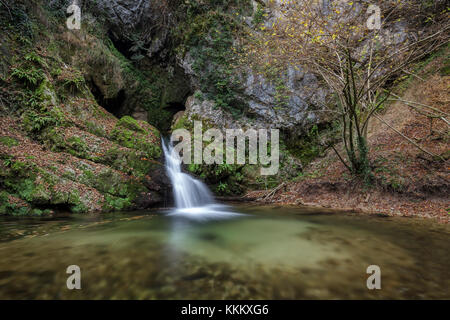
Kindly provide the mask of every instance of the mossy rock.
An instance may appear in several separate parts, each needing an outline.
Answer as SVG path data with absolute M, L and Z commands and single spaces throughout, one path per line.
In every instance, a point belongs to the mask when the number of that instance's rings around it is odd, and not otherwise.
M 69 153 L 70 153 L 75 156 L 82 158 L 87 158 L 87 154 L 88 148 L 86 144 L 83 139 L 77 136 L 73 136 L 67 139 L 67 145 L 69 148 Z
M 26 110 L 22 115 L 22 127 L 30 136 L 37 137 L 44 132 L 47 128 L 54 128 L 60 126 L 67 126 L 68 124 L 61 109 L 56 107 L 48 111 L 39 112 L 31 109 Z
M 44 108 L 48 108 L 51 106 L 56 106 L 57 104 L 58 98 L 57 100 L 57 95 L 53 86 L 50 81 L 46 78 L 41 83 L 36 92 L 41 101 L 41 106 Z
M 96 123 L 97 122 L 90 121 L 86 121 L 85 123 L 87 132 L 88 132 L 95 135 L 99 137 L 106 137 L 107 135 L 105 130 L 101 125 Z
M 113 147 L 107 151 L 105 155 L 101 158 L 101 162 L 114 168 L 115 169 L 137 177 L 142 177 L 146 175 L 154 168 L 161 165 L 151 159 L 146 158 L 144 153 L 138 153 L 134 151 L 123 148 Z
M 76 157 L 86 159 L 90 159 L 89 153 L 89 149 L 82 137 L 78 136 L 72 136 L 66 139 L 61 132 L 60 128 L 56 127 L 57 128 L 48 128 L 41 134 L 40 138 L 47 147 L 54 152 L 66 152 Z
M 117 126 L 118 127 L 122 127 L 127 129 L 145 134 L 146 133 L 144 129 L 140 126 L 138 121 L 133 118 L 129 116 L 124 116 L 118 121 Z
M 187 170 L 204 180 L 209 184 L 216 193 L 223 195 L 241 194 L 244 190 L 244 185 L 245 177 L 243 174 L 244 165 L 230 165 L 225 163 L 218 165 L 216 164 L 212 165 L 200 165 L 192 164 L 187 166 Z
M 178 119 L 174 124 L 172 127 L 173 132 L 174 131 L 180 129 L 186 129 L 190 131 L 193 131 L 193 121 L 189 120 L 187 116 L 185 115 L 184 115 Z
M 159 158 L 162 154 L 160 143 L 156 141 L 158 138 L 159 134 L 156 129 L 147 124 L 146 129 L 143 122 L 139 122 L 127 116 L 119 120 L 115 128 L 111 134 L 111 139 L 124 147 L 141 151 L 147 154 L 150 158 L 154 159 Z

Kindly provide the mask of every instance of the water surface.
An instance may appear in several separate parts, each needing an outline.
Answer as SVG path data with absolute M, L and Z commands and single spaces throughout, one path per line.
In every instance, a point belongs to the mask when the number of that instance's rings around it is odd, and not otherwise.
M 56 218 L 0 218 L 0 299 L 407 299 L 450 299 L 450 227 L 430 221 L 405 218 L 385 218 L 304 208 L 241 206 L 231 210 L 243 214 L 224 219 L 190 219 L 159 210 L 136 213 L 123 213 L 83 216 L 78 215 Z M 366 289 L 366 270 L 369 265 L 379 265 L 382 273 L 382 289 L 373 291 Z M 81 268 L 82 290 L 68 290 L 66 286 L 66 267 L 77 264 Z

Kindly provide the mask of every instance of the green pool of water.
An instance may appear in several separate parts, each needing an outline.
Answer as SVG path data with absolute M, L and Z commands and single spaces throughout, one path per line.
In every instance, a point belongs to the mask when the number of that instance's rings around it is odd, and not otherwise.
M 364 216 L 301 208 L 242 206 L 233 209 L 246 215 L 224 220 L 198 221 L 169 216 L 163 211 L 82 216 L 73 215 L 57 218 L 0 218 L 0 299 L 407 299 L 450 299 L 450 227 L 426 220 Z M 78 265 L 81 269 L 81 290 L 68 290 L 66 286 L 67 275 L 66 270 L 69 265 Z M 381 290 L 367 290 L 366 281 L 369 276 L 366 272 L 369 265 L 378 265 L 381 269 Z

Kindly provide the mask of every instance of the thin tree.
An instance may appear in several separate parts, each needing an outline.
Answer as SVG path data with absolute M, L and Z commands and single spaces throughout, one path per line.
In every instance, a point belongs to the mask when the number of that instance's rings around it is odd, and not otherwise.
M 307 1 L 291 1 L 287 0 L 278 5 L 272 4 L 271 12 L 278 11 L 278 16 L 270 27 L 261 26 L 259 32 L 253 34 L 252 41 L 246 45 L 247 55 L 252 57 L 252 62 L 269 66 L 288 63 L 301 66 L 318 75 L 326 83 L 335 99 L 323 106 L 321 112 L 331 112 L 336 115 L 341 125 L 342 142 L 346 157 L 340 153 L 334 145 L 330 145 L 346 168 L 353 173 L 362 176 L 368 182 L 372 177 L 368 159 L 367 132 L 370 121 L 377 113 L 391 95 L 392 82 L 409 72 L 407 69 L 449 41 L 449 33 L 448 10 L 445 6 L 432 9 L 436 12 L 430 20 L 429 10 L 425 12 L 420 1 L 403 1 L 400 6 L 397 1 L 378 1 L 379 6 L 372 6 L 369 11 L 364 2 L 339 2 L 323 1 L 319 3 Z M 393 29 L 402 27 L 403 20 L 416 21 L 415 30 L 411 30 L 392 34 L 385 26 L 389 25 Z M 386 13 L 382 21 L 381 12 Z M 372 29 L 368 21 L 373 23 Z

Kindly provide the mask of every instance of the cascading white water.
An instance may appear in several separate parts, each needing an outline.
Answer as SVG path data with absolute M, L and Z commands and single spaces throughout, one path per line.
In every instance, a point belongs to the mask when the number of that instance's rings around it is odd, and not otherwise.
M 166 170 L 172 183 L 175 202 L 177 209 L 182 209 L 199 207 L 214 204 L 213 198 L 209 190 L 205 184 L 200 181 L 181 171 L 181 160 L 174 150 L 173 146 L 168 143 L 168 145 L 166 145 L 163 140 L 163 149 L 166 160 Z
M 163 139 L 162 144 L 166 162 L 166 170 L 173 187 L 173 193 L 175 201 L 176 210 L 171 213 L 173 215 L 181 215 L 190 218 L 203 220 L 208 219 L 226 218 L 239 215 L 225 210 L 229 207 L 223 205 L 217 204 L 207 186 L 200 181 L 181 171 L 181 159 L 170 142 L 166 143 Z

